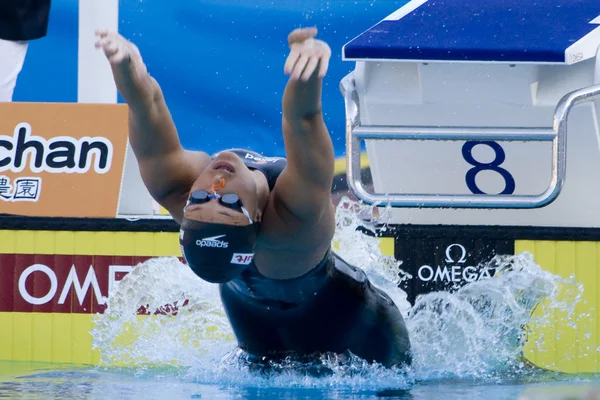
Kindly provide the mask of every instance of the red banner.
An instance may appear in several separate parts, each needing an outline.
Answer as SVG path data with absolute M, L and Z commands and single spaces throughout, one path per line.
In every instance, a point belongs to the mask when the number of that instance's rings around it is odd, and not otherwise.
M 0 312 L 42 312 L 65 313 L 102 313 L 106 307 L 104 299 L 114 284 L 120 280 L 137 264 L 152 257 L 112 256 L 69 255 L 0 254 Z M 168 313 L 176 312 L 176 305 L 166 306 L 164 311 Z M 146 313 L 142 306 L 140 313 Z

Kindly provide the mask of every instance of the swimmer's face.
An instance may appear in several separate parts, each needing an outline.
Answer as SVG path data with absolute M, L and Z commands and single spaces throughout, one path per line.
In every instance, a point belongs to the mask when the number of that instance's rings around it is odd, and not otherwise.
M 254 222 L 260 221 L 262 214 L 262 209 L 266 203 L 269 193 L 268 184 L 265 177 L 260 171 L 250 170 L 243 162 L 239 156 L 231 152 L 222 152 L 217 154 L 211 163 L 201 173 L 191 188 L 190 193 L 196 190 L 204 190 L 212 194 L 213 183 L 224 180 L 224 187 L 214 190 L 221 196 L 228 193 L 233 193 L 238 196 Z M 184 212 L 184 216 L 189 219 L 212 223 L 218 223 L 232 225 L 248 225 L 249 221 L 243 213 L 224 206 L 217 199 L 201 204 L 190 204 Z

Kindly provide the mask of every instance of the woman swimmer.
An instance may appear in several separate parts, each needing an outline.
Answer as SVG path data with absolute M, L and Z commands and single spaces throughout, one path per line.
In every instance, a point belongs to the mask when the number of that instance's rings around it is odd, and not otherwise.
M 283 70 L 290 76 L 284 92 L 282 126 L 286 158 L 264 157 L 254 152 L 237 149 L 223 151 L 211 157 L 207 153 L 182 149 L 175 126 L 159 85 L 149 74 L 137 47 L 117 33 L 99 30 L 96 47 L 102 49 L 110 63 L 118 90 L 129 106 L 130 116 L 129 137 L 145 184 L 154 199 L 168 210 L 181 227 L 180 242 L 183 255 L 190 268 L 202 279 L 219 284 L 222 302 L 240 347 L 251 355 L 273 358 L 292 354 L 302 356 L 329 352 L 338 353 L 350 352 L 368 361 L 393 366 L 411 363 L 410 342 L 402 315 L 388 295 L 371 285 L 363 271 L 343 261 L 331 248 L 335 225 L 331 191 L 334 172 L 334 155 L 332 143 L 321 110 L 322 81 L 327 71 L 331 53 L 329 46 L 316 38 L 317 28 L 293 30 L 288 37 L 289 53 Z

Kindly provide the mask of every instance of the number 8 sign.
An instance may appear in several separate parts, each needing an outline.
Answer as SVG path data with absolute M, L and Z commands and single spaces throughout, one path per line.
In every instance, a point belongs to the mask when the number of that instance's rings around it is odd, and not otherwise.
M 504 150 L 497 142 L 491 141 L 467 141 L 462 148 L 462 155 L 465 161 L 474 166 L 466 174 L 465 179 L 468 189 L 474 194 L 487 194 L 478 187 L 475 180 L 478 173 L 487 170 L 493 171 L 499 173 L 505 181 L 505 188 L 500 194 L 505 195 L 514 193 L 515 189 L 515 181 L 512 175 L 505 169 L 500 167 L 506 158 Z M 491 162 L 487 163 L 480 162 L 474 159 L 472 152 L 476 145 L 482 145 L 490 147 L 494 151 L 495 157 Z

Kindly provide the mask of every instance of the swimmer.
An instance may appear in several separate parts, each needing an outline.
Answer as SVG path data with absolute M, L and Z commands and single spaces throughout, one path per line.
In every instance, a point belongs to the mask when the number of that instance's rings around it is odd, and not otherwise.
M 288 37 L 289 53 L 283 69 L 289 77 L 282 99 L 282 127 L 286 158 L 267 157 L 245 149 L 228 149 L 213 155 L 183 149 L 159 84 L 148 72 L 137 47 L 117 33 L 98 30 L 96 47 L 102 49 L 110 64 L 118 90 L 129 107 L 129 137 L 144 183 L 155 200 L 168 210 L 180 227 L 180 245 L 185 261 L 198 277 L 218 285 L 223 306 L 240 348 L 252 356 L 269 359 L 291 356 L 303 357 L 327 353 L 342 354 L 349 352 L 369 362 L 376 362 L 388 367 L 411 364 L 410 343 L 403 316 L 387 294 L 372 286 L 362 270 L 345 262 L 331 247 L 335 224 L 331 192 L 334 173 L 333 145 L 323 118 L 321 96 L 323 79 L 326 75 L 331 54 L 329 46 L 316 38 L 317 28 L 293 30 Z

